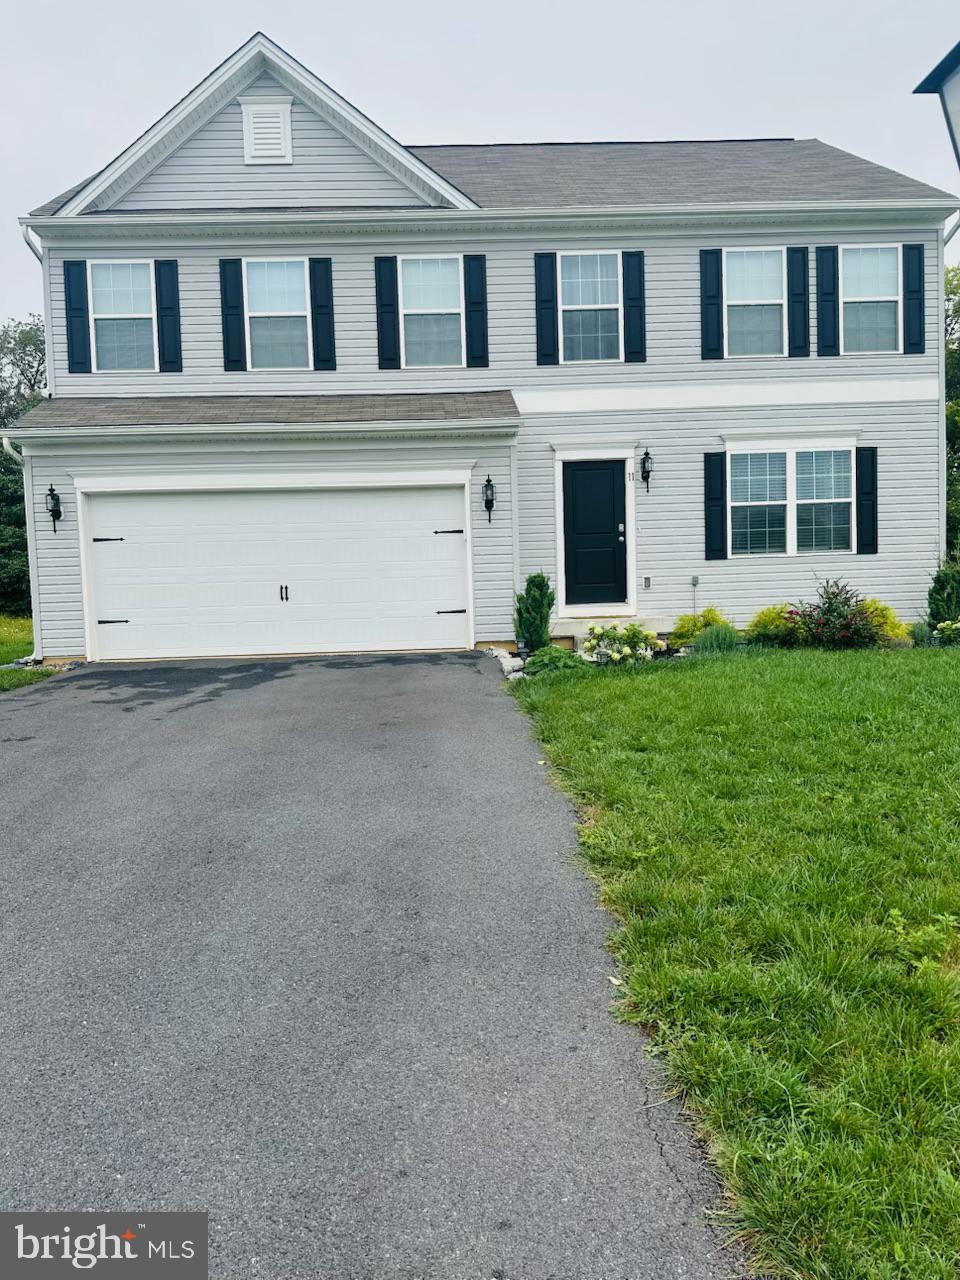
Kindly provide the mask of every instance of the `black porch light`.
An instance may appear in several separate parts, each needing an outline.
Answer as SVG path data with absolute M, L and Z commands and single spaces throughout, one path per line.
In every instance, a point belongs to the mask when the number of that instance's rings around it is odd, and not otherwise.
M 641 480 L 644 482 L 647 492 L 649 492 L 650 480 L 654 470 L 654 460 L 648 448 L 645 450 L 641 458 L 640 471 Z
M 496 496 L 496 487 L 492 480 L 489 473 L 482 487 L 484 507 L 488 515 L 488 523 L 492 521 L 492 512 L 495 506 Z
M 56 491 L 52 483 L 45 497 L 46 505 L 46 509 L 52 520 L 54 533 L 56 531 L 56 525 L 63 515 L 60 496 Z

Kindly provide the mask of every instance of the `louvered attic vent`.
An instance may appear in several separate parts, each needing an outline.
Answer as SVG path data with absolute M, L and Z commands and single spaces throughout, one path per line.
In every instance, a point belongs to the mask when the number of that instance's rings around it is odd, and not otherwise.
M 239 99 L 243 113 L 244 158 L 246 164 L 271 164 L 292 163 L 291 107 L 292 98 L 271 96 L 267 97 L 243 97 Z

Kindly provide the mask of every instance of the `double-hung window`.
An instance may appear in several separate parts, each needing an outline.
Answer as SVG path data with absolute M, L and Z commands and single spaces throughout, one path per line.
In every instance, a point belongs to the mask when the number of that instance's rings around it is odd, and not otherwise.
M 156 315 L 153 261 L 100 262 L 90 261 L 89 266 L 89 285 L 94 371 L 157 370 Z
M 621 258 L 619 253 L 596 252 L 592 253 L 563 253 L 559 255 L 560 279 L 561 357 L 563 363 L 586 361 L 619 361 L 622 349 Z
M 312 359 L 308 304 L 307 272 L 305 259 L 244 259 L 247 332 L 250 369 L 304 369 L 310 367 Z
M 785 334 L 786 253 L 783 248 L 748 248 L 723 250 L 726 322 L 724 327 L 727 357 L 785 355 Z
M 790 447 L 760 452 L 733 451 L 729 453 L 730 554 L 734 556 L 826 552 L 851 552 L 853 545 L 853 447 L 821 448 Z
M 401 316 L 401 362 L 404 367 L 462 367 L 464 363 L 464 324 L 462 259 L 458 256 L 400 257 L 399 262 L 399 293 Z
M 902 348 L 900 282 L 902 278 L 900 260 L 901 246 L 886 246 L 840 247 L 840 290 L 842 310 L 842 352 L 847 353 L 880 352 L 899 352 Z

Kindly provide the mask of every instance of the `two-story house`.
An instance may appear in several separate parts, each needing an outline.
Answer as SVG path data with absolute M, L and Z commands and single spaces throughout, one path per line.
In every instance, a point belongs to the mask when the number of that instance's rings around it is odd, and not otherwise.
M 513 594 L 529 572 L 544 570 L 557 588 L 555 635 L 576 635 L 594 618 L 636 618 L 663 630 L 679 613 L 713 602 L 739 623 L 765 603 L 810 597 L 819 578 L 840 577 L 915 618 L 944 545 L 942 227 L 957 198 L 815 140 L 402 146 L 264 35 L 256 34 L 100 172 L 23 218 L 25 234 L 43 263 L 50 397 L 15 425 L 23 460 L 38 651 L 93 659 L 447 648 L 511 639 Z

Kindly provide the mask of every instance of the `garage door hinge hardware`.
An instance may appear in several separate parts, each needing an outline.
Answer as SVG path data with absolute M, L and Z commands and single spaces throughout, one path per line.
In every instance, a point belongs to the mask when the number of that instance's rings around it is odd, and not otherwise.
M 122 537 L 93 537 L 92 539 L 93 543 L 122 541 L 126 539 Z
M 452 529 L 435 529 L 433 534 L 461 534 L 465 531 L 461 528 L 456 528 Z
M 125 624 L 129 623 L 129 619 L 98 619 L 97 621 L 98 625 L 110 625 Z
M 439 614 L 466 614 L 466 608 L 462 608 L 460 609 L 455 609 L 437 610 L 436 613 Z

